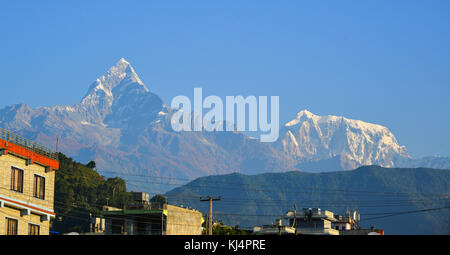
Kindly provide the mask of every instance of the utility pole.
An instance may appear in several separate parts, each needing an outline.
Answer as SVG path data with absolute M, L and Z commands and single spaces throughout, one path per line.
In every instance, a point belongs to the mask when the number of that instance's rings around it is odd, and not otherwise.
M 296 204 L 294 202 L 294 221 L 295 235 L 299 234 L 298 233 L 298 226 L 296 212 L 297 212 L 296 208 Z
M 209 207 L 208 224 L 208 235 L 212 235 L 212 205 L 213 201 L 220 201 L 221 199 L 221 197 L 215 198 L 210 197 L 212 196 L 207 196 L 207 197 L 203 199 L 201 197 L 200 200 L 202 202 L 209 202 Z
M 278 221 L 278 226 L 279 234 L 281 237 L 282 233 L 282 219 L 281 217 Z

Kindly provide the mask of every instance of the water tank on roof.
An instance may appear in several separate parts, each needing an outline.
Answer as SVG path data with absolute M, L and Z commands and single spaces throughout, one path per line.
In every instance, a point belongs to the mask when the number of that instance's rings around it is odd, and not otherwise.
M 132 192 L 133 200 L 137 202 L 147 202 L 148 204 L 149 200 L 149 193 L 145 192 Z

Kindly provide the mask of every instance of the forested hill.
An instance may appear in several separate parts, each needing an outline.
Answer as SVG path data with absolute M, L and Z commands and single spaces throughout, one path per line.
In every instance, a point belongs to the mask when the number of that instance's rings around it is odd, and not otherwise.
M 366 227 L 375 226 L 386 230 L 386 234 L 450 234 L 450 171 L 421 168 L 412 169 L 396 168 L 384 168 L 376 166 L 365 166 L 352 171 L 347 171 L 324 173 L 305 173 L 301 172 L 271 173 L 250 176 L 239 174 L 219 175 L 200 178 L 167 193 L 169 202 L 176 204 L 181 204 L 207 212 L 207 203 L 200 203 L 199 197 L 208 195 L 215 196 L 221 196 L 222 200 L 214 203 L 215 219 L 220 220 L 229 225 L 239 225 L 243 228 L 248 228 L 260 224 L 269 224 L 289 210 L 292 210 L 294 203 L 298 209 L 304 208 L 317 207 L 339 214 L 344 214 L 346 210 L 358 210 L 361 214 L 361 226 Z
M 89 214 L 98 212 L 103 205 L 109 204 L 110 206 L 121 207 L 128 202 L 130 196 L 127 192 L 125 181 L 119 177 L 106 179 L 95 170 L 95 163 L 91 162 L 86 165 L 76 162 L 60 153 L 59 155 L 60 165 L 60 169 L 56 171 L 55 192 L 55 208 L 56 218 L 53 222 L 53 230 L 61 233 L 65 233 L 73 231 L 78 232 L 87 232 L 89 229 Z

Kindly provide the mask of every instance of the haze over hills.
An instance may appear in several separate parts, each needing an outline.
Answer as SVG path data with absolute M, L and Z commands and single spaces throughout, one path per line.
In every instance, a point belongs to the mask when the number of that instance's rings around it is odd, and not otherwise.
M 325 173 L 306 173 L 297 171 L 282 173 L 270 173 L 255 175 L 232 174 L 203 177 L 165 193 L 171 203 L 199 209 L 206 213 L 208 209 L 208 205 L 199 201 L 199 197 L 205 194 L 215 197 L 221 196 L 222 200 L 214 203 L 214 218 L 231 226 L 239 225 L 243 228 L 251 230 L 253 226 L 274 223 L 295 205 L 297 209 L 318 207 L 342 215 L 348 210 L 357 210 L 361 215 L 360 227 L 367 228 L 374 226 L 384 229 L 386 234 L 449 234 L 450 228 L 450 210 L 449 205 L 450 185 L 450 170 L 419 168 L 410 169 L 404 168 L 384 168 L 377 166 L 365 166 L 352 171 L 344 171 Z
M 330 171 L 354 169 L 359 166 L 375 164 L 388 167 L 399 165 L 404 166 L 432 166 L 450 168 L 449 158 L 437 158 L 411 159 L 405 147 L 398 144 L 394 135 L 385 127 L 356 120 L 332 116 L 321 117 L 306 111 L 302 111 L 281 129 L 280 139 L 273 144 L 265 143 L 238 132 L 173 132 L 170 122 L 173 111 L 143 83 L 130 64 L 122 58 L 102 76 L 90 86 L 86 95 L 79 103 L 69 106 L 62 105 L 41 107 L 34 109 L 25 104 L 17 104 L 0 109 L 0 126 L 54 148 L 56 143 L 56 136 L 60 137 L 59 150 L 81 162 L 96 161 L 98 168 L 115 175 L 121 174 L 148 176 L 137 181 L 132 181 L 130 177 L 122 176 L 129 181 L 128 186 L 144 190 L 157 192 L 150 184 L 155 176 L 173 177 L 191 179 L 207 175 L 222 174 L 237 172 L 251 174 L 296 170 L 311 171 Z M 162 191 L 167 191 L 171 186 L 161 186 Z

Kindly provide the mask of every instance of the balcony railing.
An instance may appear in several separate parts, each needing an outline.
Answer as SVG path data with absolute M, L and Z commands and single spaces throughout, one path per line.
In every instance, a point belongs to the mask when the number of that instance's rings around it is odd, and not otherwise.
M 127 207 L 127 209 L 132 210 L 163 210 L 167 209 L 167 204 L 162 205 L 159 203 L 133 203 Z
M 9 131 L 2 128 L 0 128 L 0 139 L 2 139 L 8 142 L 21 146 L 34 152 L 54 160 L 58 160 L 58 153 L 46 147 L 35 142 L 22 137 L 14 133 Z

